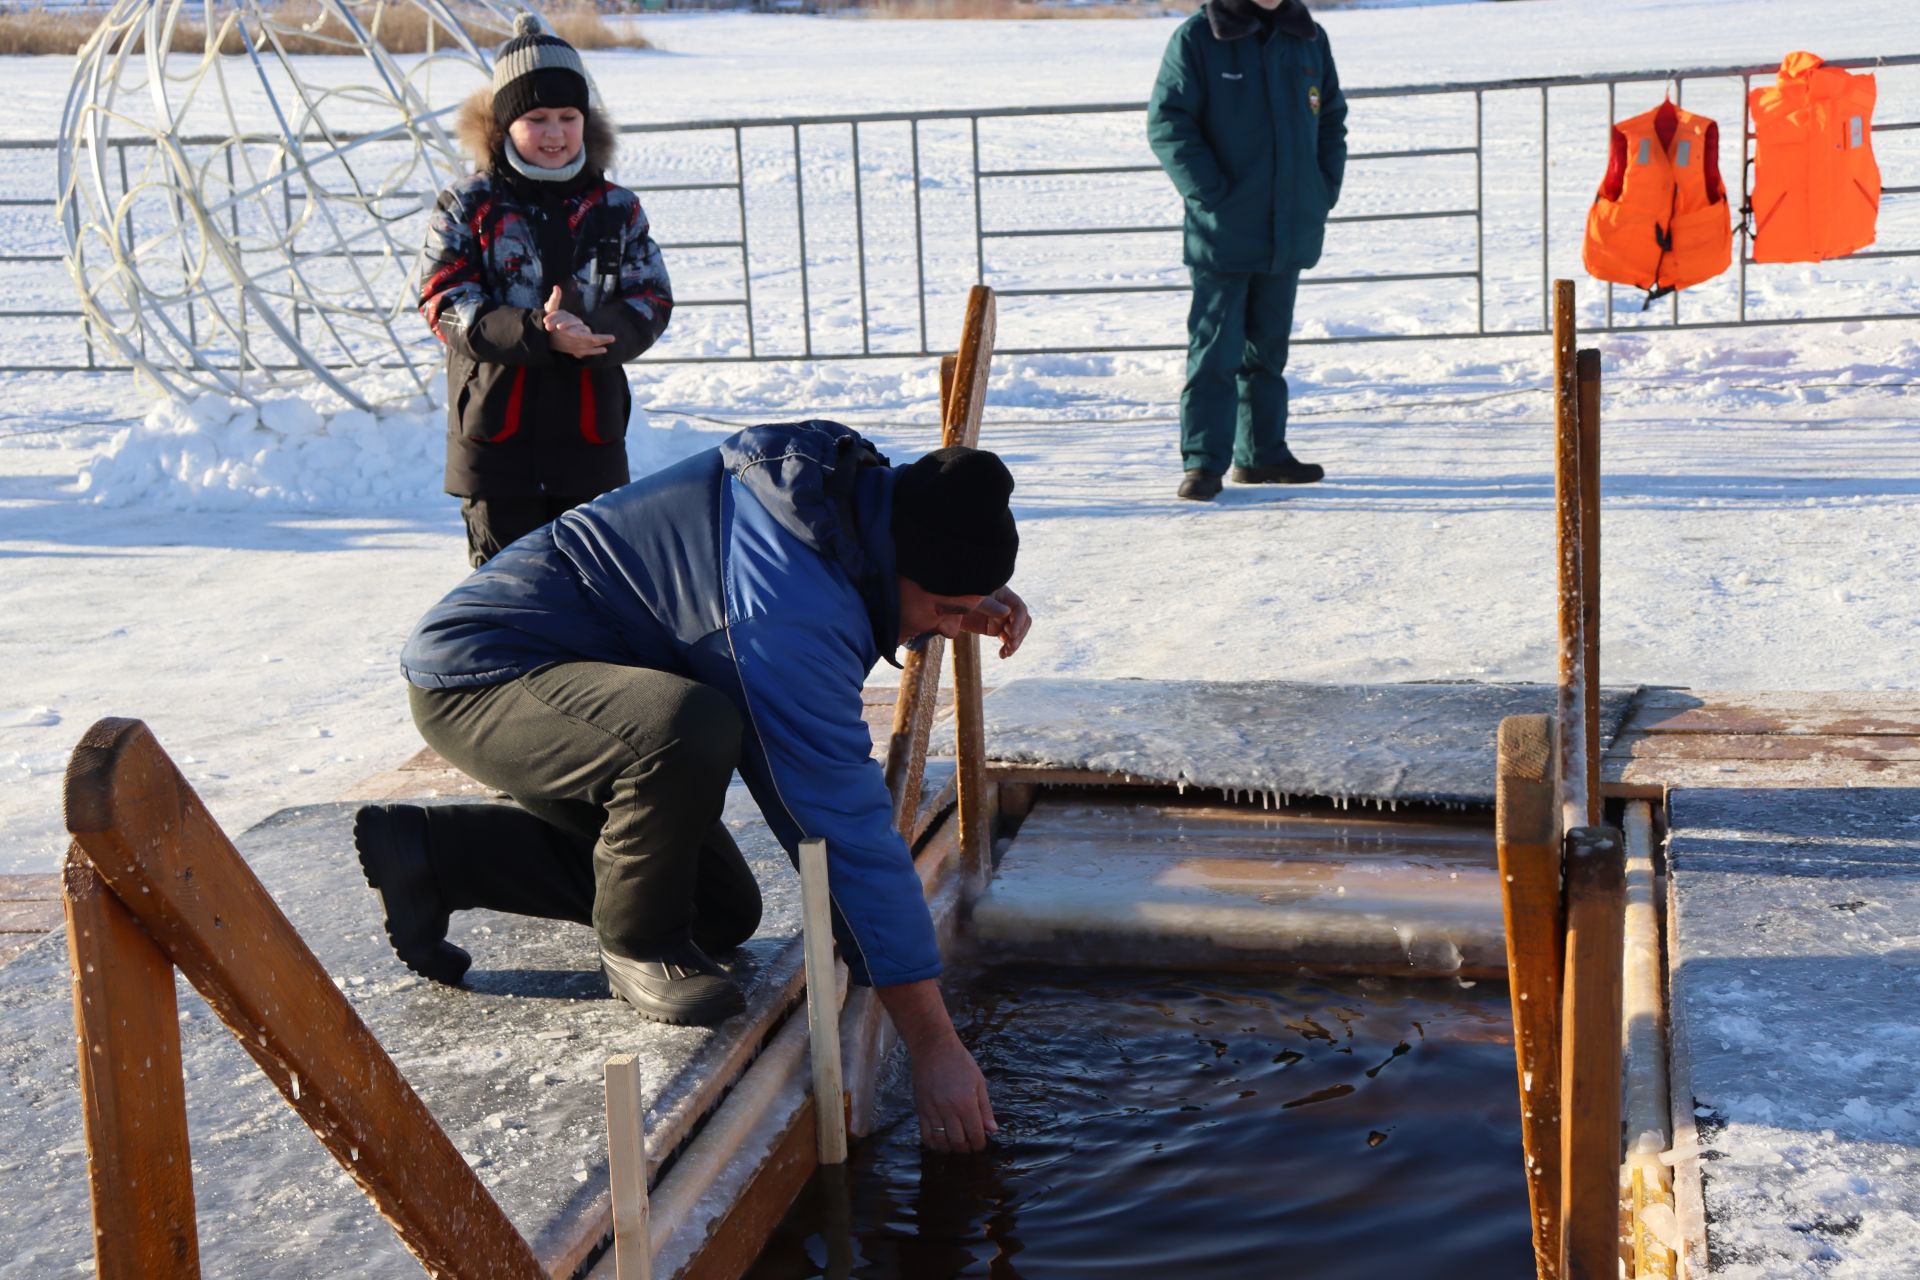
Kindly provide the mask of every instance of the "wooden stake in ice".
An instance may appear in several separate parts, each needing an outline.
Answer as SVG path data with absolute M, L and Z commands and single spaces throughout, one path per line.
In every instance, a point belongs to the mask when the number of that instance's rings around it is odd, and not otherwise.
M 1501 878 L 1524 1153 L 1538 1280 L 1560 1280 L 1560 1043 L 1559 1012 L 1564 954 L 1559 833 L 1551 717 L 1535 715 L 1506 717 L 1500 724 L 1497 742 L 1496 842 Z
M 802 892 L 803 938 L 812 1067 L 820 1165 L 837 1165 L 847 1161 L 847 1143 L 839 1032 L 839 1005 L 834 961 L 826 841 L 812 838 L 799 843 L 799 864 Z
M 1575 326 L 1575 294 L 1572 280 L 1554 281 L 1555 475 L 1558 589 L 1559 691 L 1557 710 L 1563 831 L 1587 825 L 1592 821 L 1588 788 L 1587 731 L 1588 705 L 1595 693 L 1587 686 L 1583 530 L 1584 501 Z
M 630 1053 L 610 1056 L 604 1066 L 615 1259 L 617 1280 L 651 1280 L 651 1251 L 647 1173 L 641 1081 L 636 1057 Z
M 1562 1001 L 1561 1107 L 1562 1274 L 1565 1280 L 1617 1280 L 1620 1238 L 1622 945 L 1625 891 L 1623 839 L 1617 830 L 1587 827 L 1568 832 L 1565 843 L 1566 947 Z

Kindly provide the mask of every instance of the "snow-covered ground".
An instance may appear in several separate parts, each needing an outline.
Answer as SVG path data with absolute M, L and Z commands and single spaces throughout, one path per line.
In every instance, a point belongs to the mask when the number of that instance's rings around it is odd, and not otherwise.
M 0 382 L 0 816 L 0 871 L 49 870 L 60 853 L 59 776 L 78 733 L 102 714 L 147 718 L 225 823 L 237 830 L 282 806 L 330 798 L 416 746 L 393 660 L 413 620 L 464 572 L 457 510 L 437 489 L 438 424 L 433 410 L 315 431 L 312 419 L 285 405 L 261 425 L 221 404 L 162 411 L 125 375 L 10 375 Z M 1318 489 L 1232 490 L 1213 508 L 1173 501 L 1178 356 L 1133 354 L 1011 358 L 997 364 L 984 435 L 1014 466 L 1025 547 L 1019 581 L 1041 620 L 1026 651 L 990 679 L 1045 674 L 1349 680 L 1549 678 L 1553 667 L 1548 348 L 1539 339 L 1300 348 L 1295 358 L 1295 444 L 1332 474 Z M 1912 389 L 1920 364 L 1920 323 L 1607 337 L 1605 671 L 1608 680 L 1758 688 L 1910 687 L 1916 679 L 1920 435 Z M 1173 20 L 935 24 L 717 15 L 647 19 L 664 53 L 595 55 L 601 87 L 624 119 L 1141 99 Z M 1842 57 L 1880 50 L 1909 14 L 1906 0 L 1835 4 L 1534 0 L 1327 13 L 1347 85 L 1770 60 L 1799 45 Z M 935 414 L 933 370 L 926 361 L 653 367 L 636 365 L 635 460 L 658 463 L 720 438 L 730 424 L 819 414 L 861 425 L 898 458 L 929 447 Z M 50 135 L 67 81 L 63 59 L 19 59 L 9 61 L 10 136 Z M 1885 288 L 1913 288 L 1911 267 L 1885 263 Z

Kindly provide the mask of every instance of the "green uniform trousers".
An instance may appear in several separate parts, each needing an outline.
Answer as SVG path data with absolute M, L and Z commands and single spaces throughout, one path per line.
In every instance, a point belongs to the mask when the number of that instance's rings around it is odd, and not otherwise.
M 1181 448 L 1184 469 L 1225 473 L 1229 466 L 1268 466 L 1284 460 L 1289 391 L 1284 377 L 1299 271 L 1224 274 L 1193 267 L 1187 375 L 1181 398 Z

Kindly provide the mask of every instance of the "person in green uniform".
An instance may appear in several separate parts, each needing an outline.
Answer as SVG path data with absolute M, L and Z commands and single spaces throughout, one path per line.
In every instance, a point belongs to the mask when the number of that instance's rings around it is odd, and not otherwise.
M 1244 484 L 1310 483 L 1324 478 L 1323 467 L 1295 459 L 1286 441 L 1288 394 L 1284 371 L 1299 275 L 1321 256 L 1327 215 L 1336 203 L 1344 173 L 1347 106 L 1340 89 L 1328 37 L 1300 0 L 1210 0 L 1172 35 L 1148 107 L 1148 141 L 1185 203 L 1184 258 L 1192 277 L 1187 374 L 1181 400 L 1182 498 L 1206 501 L 1218 496 L 1230 461 L 1233 481 Z

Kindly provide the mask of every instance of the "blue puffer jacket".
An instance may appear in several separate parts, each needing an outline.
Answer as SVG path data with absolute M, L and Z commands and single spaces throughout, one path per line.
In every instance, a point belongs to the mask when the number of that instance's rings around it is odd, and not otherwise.
M 458 688 L 503 682 L 555 661 L 598 661 L 670 671 L 699 681 L 733 698 L 745 729 L 740 770 L 765 818 L 791 858 L 804 837 L 827 840 L 836 937 L 856 982 L 889 986 L 937 976 L 941 959 L 911 856 L 891 823 L 889 795 L 862 714 L 861 690 L 870 669 L 896 646 L 899 608 L 890 525 L 894 475 L 868 441 L 841 424 L 812 421 L 754 427 L 671 467 L 602 496 L 511 545 L 429 611 L 405 646 L 401 662 L 408 680 L 424 688 Z

